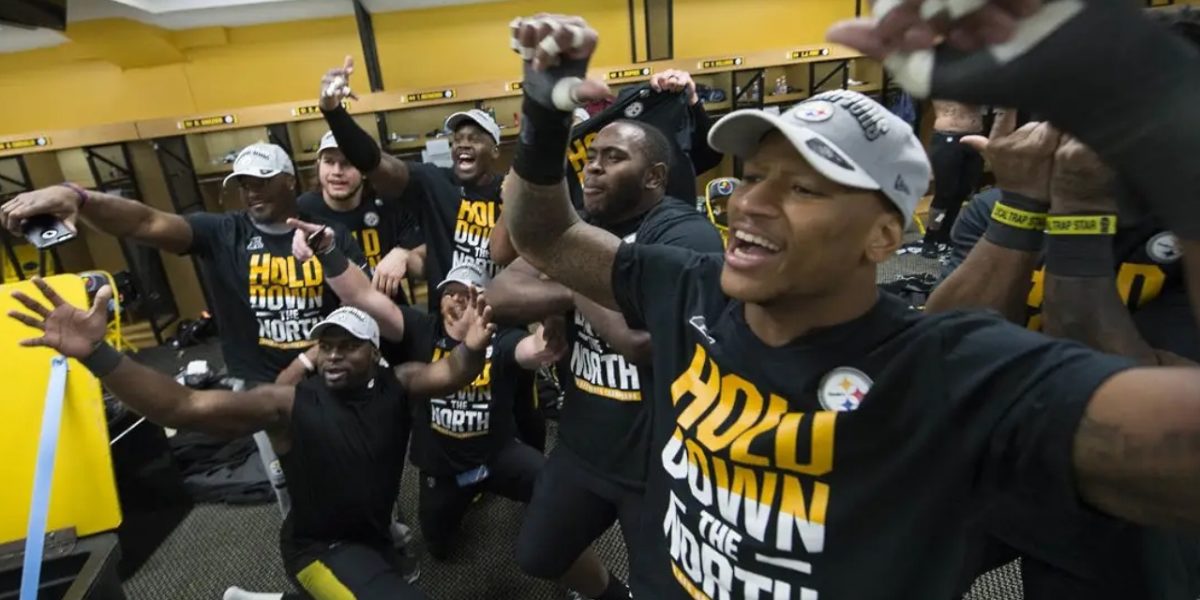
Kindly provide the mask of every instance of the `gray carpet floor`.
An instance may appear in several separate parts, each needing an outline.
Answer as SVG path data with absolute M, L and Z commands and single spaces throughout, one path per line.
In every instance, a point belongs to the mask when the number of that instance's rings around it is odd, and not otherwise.
M 291 589 L 280 562 L 277 539 L 281 519 L 275 504 L 255 506 L 198 505 L 139 570 L 124 583 L 129 600 L 218 600 L 226 588 L 235 585 L 251 591 L 279 592 Z M 417 535 L 422 574 L 418 585 L 432 598 L 439 600 L 462 600 L 478 598 L 535 600 L 563 599 L 566 592 L 554 585 L 523 576 L 515 564 L 514 545 L 521 518 L 522 506 L 504 499 L 488 496 L 477 503 L 465 518 L 455 551 L 447 562 L 436 562 L 419 549 L 420 531 Z M 968 598 L 972 600 L 1020 600 L 1019 568 L 1014 562 L 980 578 Z M 614 527 L 596 542 L 595 549 L 614 572 L 625 578 L 628 567 L 620 532 Z M 882 266 L 879 281 L 889 281 L 900 275 L 923 272 L 937 272 L 937 262 L 914 255 L 902 255 Z M 149 356 L 147 361 L 168 372 L 197 355 L 214 362 L 214 343 L 180 353 L 161 350 L 158 356 Z M 408 515 L 415 514 L 417 487 L 416 469 L 408 468 L 402 484 L 401 501 Z M 550 422 L 550 444 L 554 441 L 555 426 Z

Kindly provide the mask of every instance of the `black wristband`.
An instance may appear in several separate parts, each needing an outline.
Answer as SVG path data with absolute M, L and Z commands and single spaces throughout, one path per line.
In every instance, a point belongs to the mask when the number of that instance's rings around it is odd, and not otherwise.
M 512 169 L 523 179 L 537 185 L 552 185 L 560 182 L 564 179 L 566 150 L 570 135 L 572 114 L 546 107 L 526 96 L 522 105 L 521 131 Z
M 1114 235 L 1047 235 L 1046 247 L 1045 268 L 1048 274 L 1069 277 L 1113 277 L 1115 266 L 1113 246 Z
M 1037 229 L 1022 229 L 997 221 L 991 220 L 985 232 L 984 238 L 993 244 L 1004 248 L 1027 252 L 1036 252 L 1042 249 L 1045 235 L 1043 230 Z
M 358 125 L 344 107 L 340 106 L 332 111 L 321 110 L 338 144 L 338 148 L 350 163 L 365 174 L 376 169 L 382 161 L 382 152 L 374 139 Z
M 349 261 L 343 251 L 334 244 L 329 250 L 315 255 L 322 267 L 325 278 L 332 278 L 337 277 L 344 273 L 349 267 Z
M 120 363 L 125 356 L 107 343 L 101 342 L 96 347 L 89 355 L 78 359 L 80 363 L 97 377 L 102 378 L 112 373 Z

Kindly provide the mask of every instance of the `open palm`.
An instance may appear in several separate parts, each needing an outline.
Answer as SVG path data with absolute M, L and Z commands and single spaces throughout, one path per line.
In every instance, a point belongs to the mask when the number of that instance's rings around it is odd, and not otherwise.
M 70 358 L 81 358 L 89 355 L 105 337 L 107 330 L 107 308 L 112 297 L 111 286 L 104 286 L 96 293 L 94 303 L 90 310 L 84 311 L 68 303 L 41 278 L 36 277 L 31 280 L 46 300 L 50 303 L 50 307 L 19 291 L 13 291 L 12 296 L 33 314 L 14 311 L 8 313 L 9 317 L 44 333 L 39 337 L 22 340 L 19 344 L 26 347 L 49 347 Z
M 482 293 L 477 291 L 472 287 L 470 291 L 470 296 L 462 317 L 468 321 L 468 328 L 464 338 L 464 342 L 468 348 L 474 351 L 480 351 L 486 349 L 490 344 L 497 327 L 491 321 L 492 309 L 487 303 Z

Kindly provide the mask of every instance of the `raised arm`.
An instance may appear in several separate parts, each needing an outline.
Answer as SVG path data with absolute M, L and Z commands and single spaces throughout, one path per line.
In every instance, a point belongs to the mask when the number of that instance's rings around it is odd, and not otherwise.
M 1014 131 L 1016 111 L 1008 111 L 997 119 L 989 141 L 974 135 L 963 140 L 979 149 L 991 163 L 1003 196 L 994 209 L 986 232 L 956 270 L 939 285 L 926 304 L 926 311 L 935 312 L 957 309 L 990 309 L 998 312 L 1011 322 L 1023 325 L 1031 281 L 1042 245 L 1044 223 L 1049 195 L 1049 181 L 1053 154 L 1057 147 L 1059 134 L 1046 124 L 1030 123 Z
M 178 254 L 186 252 L 192 244 L 193 232 L 186 220 L 181 216 L 160 211 L 138 201 L 87 190 L 72 184 L 64 184 L 20 194 L 0 207 L 4 227 L 17 236 L 22 236 L 21 227 L 25 220 L 38 215 L 49 214 L 65 222 L 74 230 L 79 216 L 91 227 L 114 237 L 130 239 L 166 251 Z
M 278 385 L 287 386 L 294 386 L 298 384 L 310 373 L 314 371 L 318 353 L 318 347 L 314 345 L 306 351 L 302 353 L 279 374 L 274 382 Z
M 293 252 L 298 260 L 306 261 L 314 257 L 320 262 L 326 281 L 334 292 L 346 305 L 361 309 L 379 323 L 381 336 L 394 341 L 401 341 L 404 335 L 404 317 L 398 306 L 388 297 L 375 288 L 368 277 L 358 268 L 350 264 L 342 249 L 336 244 L 332 229 L 326 226 L 303 222 L 296 219 L 289 219 L 288 223 L 296 228 L 293 241 Z M 315 252 L 309 245 L 308 238 L 316 234 L 317 238 L 313 243 L 320 249 Z
M 1145 365 L 1170 364 L 1191 364 L 1176 355 L 1157 351 L 1149 345 L 1139 332 L 1126 305 L 1119 295 L 1114 273 L 1113 239 L 1118 225 L 1114 175 L 1090 149 L 1073 139 L 1065 139 L 1055 156 L 1054 175 L 1051 181 L 1051 222 L 1046 261 L 1045 299 L 1043 306 L 1044 331 L 1049 335 L 1072 339 L 1107 353 L 1130 357 Z M 1096 231 L 1089 234 L 1056 234 L 1059 224 L 1097 225 Z
M 565 78 L 584 78 L 589 60 L 596 46 L 598 35 L 581 18 L 541 15 L 538 20 L 527 19 L 516 22 L 513 30 L 514 40 L 525 61 L 524 99 L 522 107 L 521 132 L 512 172 L 504 181 L 503 192 L 506 225 L 514 247 L 532 266 L 564 285 L 610 308 L 617 308 L 611 287 L 611 272 L 620 240 L 610 233 L 582 222 L 570 204 L 564 179 L 565 154 L 571 125 L 571 110 L 575 104 L 612 95 L 604 84 L 587 80 L 573 88 Z M 562 53 L 548 54 L 540 45 L 543 39 L 553 36 Z M 557 106 L 551 95 L 556 88 L 560 92 Z M 555 20 L 557 27 L 542 26 L 546 20 Z
M 342 103 L 348 98 L 356 99 L 349 86 L 350 77 L 354 70 L 352 57 L 347 56 L 343 66 L 329 70 L 321 80 L 320 107 L 326 121 L 346 158 L 369 179 L 376 190 L 384 194 L 399 196 L 407 188 L 410 177 L 409 169 L 405 162 L 383 152 L 377 142 L 357 124 Z
M 431 363 L 408 362 L 396 367 L 396 375 L 405 388 L 413 395 L 425 397 L 445 396 L 470 384 L 482 371 L 486 358 L 486 350 L 492 341 L 496 328 L 491 321 L 491 310 L 484 299 L 476 290 L 472 289 L 463 318 L 468 319 L 466 333 L 462 342 L 445 359 Z
M 286 431 L 294 396 L 294 388 L 274 385 L 263 386 L 244 392 L 190 390 L 166 375 L 135 362 L 104 343 L 108 303 L 113 294 L 108 285 L 98 291 L 92 309 L 86 312 L 67 303 L 40 278 L 34 278 L 33 282 L 51 306 L 16 291 L 13 295 L 30 313 L 11 311 L 9 317 L 41 332 L 42 336 L 21 341 L 22 346 L 51 348 L 64 355 L 78 360 L 101 379 L 104 386 L 130 407 L 153 422 L 166 427 L 195 430 L 223 437 L 237 437 L 265 429 L 276 439 Z
M 504 324 L 517 325 L 530 323 L 566 313 L 574 307 L 574 294 L 567 288 L 561 284 L 544 277 L 524 259 L 518 258 L 494 278 L 488 285 L 488 302 L 492 306 L 496 321 Z
M 490 256 L 494 263 L 505 266 L 509 265 L 518 258 L 517 250 L 513 247 L 503 213 L 501 215 L 492 231 L 489 241 Z

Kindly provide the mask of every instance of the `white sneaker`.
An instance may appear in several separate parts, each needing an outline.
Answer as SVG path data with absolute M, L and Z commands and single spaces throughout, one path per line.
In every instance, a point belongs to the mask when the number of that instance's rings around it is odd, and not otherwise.
M 230 586 L 224 593 L 223 600 L 282 600 L 284 594 L 280 593 L 259 593 L 246 591 L 236 586 Z

